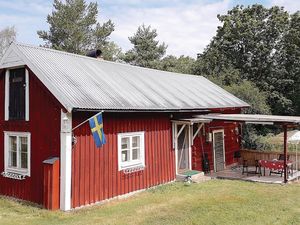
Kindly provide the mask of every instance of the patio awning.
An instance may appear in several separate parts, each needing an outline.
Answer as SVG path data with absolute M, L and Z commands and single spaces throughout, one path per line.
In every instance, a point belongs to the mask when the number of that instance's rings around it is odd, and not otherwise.
M 178 119 L 175 119 L 171 121 L 174 122 L 179 123 L 192 125 L 196 123 L 209 123 L 213 120 L 212 119 L 200 118 L 182 118 Z
M 213 120 L 221 120 L 230 121 L 241 122 L 257 124 L 267 124 L 265 125 L 271 124 L 269 125 L 276 124 L 296 125 L 300 125 L 300 117 L 298 116 L 287 116 L 271 115 L 251 114 L 208 114 L 206 115 L 197 115 L 196 118 L 210 119 Z
M 284 180 L 285 184 L 288 180 L 287 161 L 287 150 L 288 152 L 287 143 L 288 143 L 287 136 L 287 129 L 290 127 L 295 127 L 300 126 L 300 117 L 298 116 L 286 116 L 272 115 L 250 114 L 209 114 L 205 115 L 197 115 L 196 118 L 215 120 L 227 121 L 238 122 L 255 124 L 272 125 L 280 125 L 283 127 L 284 135 L 284 150 L 283 148 L 284 156 Z

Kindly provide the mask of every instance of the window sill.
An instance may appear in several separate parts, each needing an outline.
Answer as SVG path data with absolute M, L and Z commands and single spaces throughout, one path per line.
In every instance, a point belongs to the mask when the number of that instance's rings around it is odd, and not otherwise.
M 7 178 L 19 180 L 23 180 L 25 179 L 27 175 L 25 174 L 18 173 L 16 172 L 6 171 L 1 173 L 2 176 Z
M 134 164 L 121 166 L 120 171 L 122 171 L 126 174 L 136 172 L 141 171 L 145 169 L 145 165 L 142 163 L 137 163 L 139 164 Z

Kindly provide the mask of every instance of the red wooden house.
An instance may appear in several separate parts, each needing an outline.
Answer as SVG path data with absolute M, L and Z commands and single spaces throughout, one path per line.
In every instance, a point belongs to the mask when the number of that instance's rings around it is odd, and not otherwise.
M 193 116 L 210 113 L 239 113 L 247 104 L 201 76 L 186 75 L 143 68 L 37 47 L 13 43 L 0 62 L 0 194 L 35 202 L 49 208 L 54 208 L 59 204 L 60 209 L 67 210 L 113 198 L 175 180 L 176 175 L 190 169 L 202 171 L 202 160 L 205 155 L 209 162 L 209 170 L 222 170 L 228 165 L 234 163 L 234 152 L 239 149 L 238 126 L 235 122 L 217 122 L 204 119 L 198 119 Z M 96 148 L 88 122 L 73 130 L 79 124 L 100 111 L 102 110 L 104 129 L 107 143 L 100 148 Z

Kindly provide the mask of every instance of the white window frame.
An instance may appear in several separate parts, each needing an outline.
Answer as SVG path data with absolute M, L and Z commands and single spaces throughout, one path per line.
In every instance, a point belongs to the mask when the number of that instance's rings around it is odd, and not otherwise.
M 140 167 L 145 167 L 145 147 L 144 140 L 145 132 L 130 132 L 126 133 L 119 133 L 118 136 L 118 167 L 119 171 L 127 169 L 135 168 Z M 140 137 L 140 159 L 138 160 L 134 160 L 127 162 L 122 162 L 122 141 L 121 143 L 122 138 L 130 138 L 130 144 L 129 142 L 130 152 L 129 154 L 131 159 L 132 155 L 132 138 L 138 136 Z
M 20 68 L 24 68 L 22 67 L 13 67 L 15 68 L 10 68 L 6 69 L 5 78 L 5 121 L 8 121 L 9 119 L 9 89 L 10 85 L 9 82 L 9 78 L 10 70 Z M 29 73 L 27 69 L 25 68 L 25 106 L 25 121 L 29 121 Z
M 31 159 L 30 161 L 31 151 L 31 134 L 28 132 L 16 132 L 4 131 L 4 150 L 5 164 L 5 168 L 4 168 L 6 173 L 13 173 L 30 177 L 31 165 L 30 166 Z M 16 136 L 17 138 L 17 168 L 15 168 L 9 167 L 9 142 L 9 137 L 11 136 Z M 19 144 L 19 138 L 21 137 L 26 137 L 28 142 L 27 145 L 28 146 L 27 153 L 28 154 L 27 159 L 27 164 L 28 168 L 26 169 L 22 169 L 20 165 L 20 161 Z

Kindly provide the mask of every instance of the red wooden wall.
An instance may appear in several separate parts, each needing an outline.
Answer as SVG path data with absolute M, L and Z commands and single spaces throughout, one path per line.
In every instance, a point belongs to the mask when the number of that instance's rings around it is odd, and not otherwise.
M 88 123 L 74 131 L 77 139 L 77 144 L 73 147 L 72 164 L 72 207 L 76 207 L 99 201 L 138 190 L 148 188 L 153 186 L 171 181 L 175 179 L 175 154 L 171 142 L 171 123 L 168 115 L 156 113 L 151 115 L 147 114 L 121 113 L 117 114 L 107 113 L 103 113 L 104 127 L 107 142 L 102 148 L 96 149 Z M 145 131 L 145 160 L 146 168 L 142 171 L 126 175 L 122 171 L 118 172 L 118 163 L 117 134 L 124 132 L 133 132 L 135 131 Z M 73 126 L 84 120 L 88 116 L 85 114 L 73 113 Z
M 235 128 L 240 126 L 238 123 L 232 122 L 214 121 L 208 124 L 205 124 L 205 133 L 211 133 L 215 130 L 220 130 L 224 129 L 225 156 L 225 161 L 226 165 L 232 164 L 237 161 L 234 158 L 234 152 L 240 149 L 240 140 L 239 136 L 235 132 Z M 195 138 L 194 143 L 192 147 L 192 168 L 196 170 L 202 171 L 202 165 L 203 153 L 207 153 L 210 165 L 210 170 L 214 170 L 213 146 L 213 142 L 206 142 L 205 138 L 201 133 L 200 137 L 199 135 Z M 232 113 L 240 113 L 240 109 L 229 109 L 225 110 L 216 110 L 213 112 Z M 204 151 L 202 151 L 201 140 L 203 145 Z M 202 133 L 202 129 L 201 132 Z
M 4 121 L 4 103 L 5 81 L 4 70 L 0 74 L 0 154 L 0 173 L 4 171 L 4 135 L 3 131 L 10 131 L 31 132 L 31 176 L 26 178 L 25 180 L 17 180 L 4 177 L 0 175 L 0 194 L 14 197 L 42 204 L 43 198 L 43 168 L 42 161 L 51 156 L 60 156 L 60 123 L 61 107 L 59 103 L 40 81 L 30 71 L 29 78 L 29 101 L 30 107 L 29 111 L 30 115 L 30 121 Z

